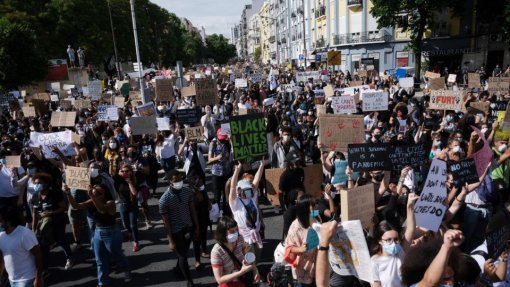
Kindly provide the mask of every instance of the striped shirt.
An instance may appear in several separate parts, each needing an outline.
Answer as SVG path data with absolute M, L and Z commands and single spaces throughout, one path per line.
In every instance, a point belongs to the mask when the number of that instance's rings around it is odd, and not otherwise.
M 227 252 L 217 243 L 212 249 L 211 254 L 211 264 L 212 268 L 223 268 L 223 275 L 232 273 L 240 270 L 233 261 Z M 232 252 L 241 263 L 244 259 L 244 254 L 243 250 L 245 249 L 245 243 L 242 236 L 239 236 L 234 250 Z
M 191 211 L 189 205 L 193 200 L 193 193 L 191 189 L 184 187 L 179 191 L 176 192 L 171 186 L 162 196 L 159 201 L 159 213 L 163 215 L 167 214 L 170 222 L 171 228 L 171 233 L 173 234 L 181 231 L 185 228 L 192 227 L 193 225 L 191 215 Z

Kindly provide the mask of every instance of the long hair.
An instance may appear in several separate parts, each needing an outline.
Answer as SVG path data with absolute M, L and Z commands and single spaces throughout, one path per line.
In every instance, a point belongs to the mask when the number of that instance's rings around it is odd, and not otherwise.
M 382 252 L 382 249 L 379 243 L 384 233 L 388 231 L 396 231 L 400 235 L 399 231 L 397 228 L 387 221 L 381 221 L 374 230 L 373 234 L 372 249 L 372 254 L 378 254 Z
M 310 226 L 310 207 L 314 205 L 314 201 L 313 197 L 309 194 L 305 194 L 298 198 L 296 206 L 296 212 L 297 218 L 299 222 L 303 228 L 309 228 Z
M 237 222 L 233 219 L 232 218 L 227 216 L 224 216 L 219 219 L 214 237 L 215 238 L 217 242 L 222 243 L 224 244 L 228 242 L 226 237 L 227 237 L 228 230 L 237 227 Z

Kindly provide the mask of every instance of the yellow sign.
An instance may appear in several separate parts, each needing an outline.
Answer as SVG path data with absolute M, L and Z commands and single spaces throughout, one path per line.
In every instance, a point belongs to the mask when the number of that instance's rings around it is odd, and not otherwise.
M 341 52 L 339 51 L 328 51 L 327 58 L 328 56 L 328 65 L 341 65 Z

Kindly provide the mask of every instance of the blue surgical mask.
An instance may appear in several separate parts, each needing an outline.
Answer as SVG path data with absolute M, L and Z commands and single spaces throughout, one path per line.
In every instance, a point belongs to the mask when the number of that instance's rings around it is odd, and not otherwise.
M 310 217 L 318 217 L 319 215 L 319 211 L 317 210 L 312 210 L 310 213 Z
M 34 185 L 34 189 L 35 193 L 38 193 L 42 191 L 43 189 L 44 191 L 44 184 L 41 184 L 39 183 Z
M 393 256 L 397 255 L 400 251 L 401 247 L 400 244 L 394 243 L 390 243 L 392 244 L 383 244 L 383 250 L 387 253 Z

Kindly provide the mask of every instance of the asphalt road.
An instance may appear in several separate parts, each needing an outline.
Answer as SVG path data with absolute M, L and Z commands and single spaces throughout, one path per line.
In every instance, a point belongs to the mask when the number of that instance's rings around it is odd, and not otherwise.
M 176 255 L 169 251 L 162 220 L 159 215 L 157 207 L 159 198 L 164 192 L 168 186 L 161 178 L 160 180 L 156 198 L 152 197 L 149 201 L 150 209 L 150 217 L 154 227 L 147 230 L 142 219 L 143 215 L 139 215 L 140 250 L 136 253 L 132 252 L 132 243 L 124 239 L 123 246 L 124 252 L 128 259 L 132 274 L 132 279 L 130 283 L 124 283 L 122 273 L 111 272 L 112 286 L 186 286 L 186 282 L 175 277 L 171 270 L 177 264 Z M 51 251 L 50 270 L 51 275 L 46 281 L 47 286 L 63 287 L 72 286 L 97 286 L 97 279 L 94 255 L 87 244 L 75 251 L 75 265 L 69 270 L 64 270 L 65 258 L 62 250 L 59 246 Z M 258 267 L 264 279 L 274 261 L 273 256 L 274 249 L 280 241 L 283 227 L 283 215 L 276 215 L 272 206 L 262 204 L 261 208 L 265 219 L 266 229 L 266 237 L 262 254 L 262 258 Z M 193 254 L 193 248 L 191 247 L 188 257 L 191 273 L 195 283 L 200 286 L 216 286 L 209 259 L 202 258 L 204 269 L 195 272 L 194 266 L 195 262 Z M 215 243 L 213 236 L 215 225 L 208 232 L 208 253 Z M 211 198 L 213 193 L 209 188 L 208 192 Z M 69 240 L 73 237 L 68 229 Z

